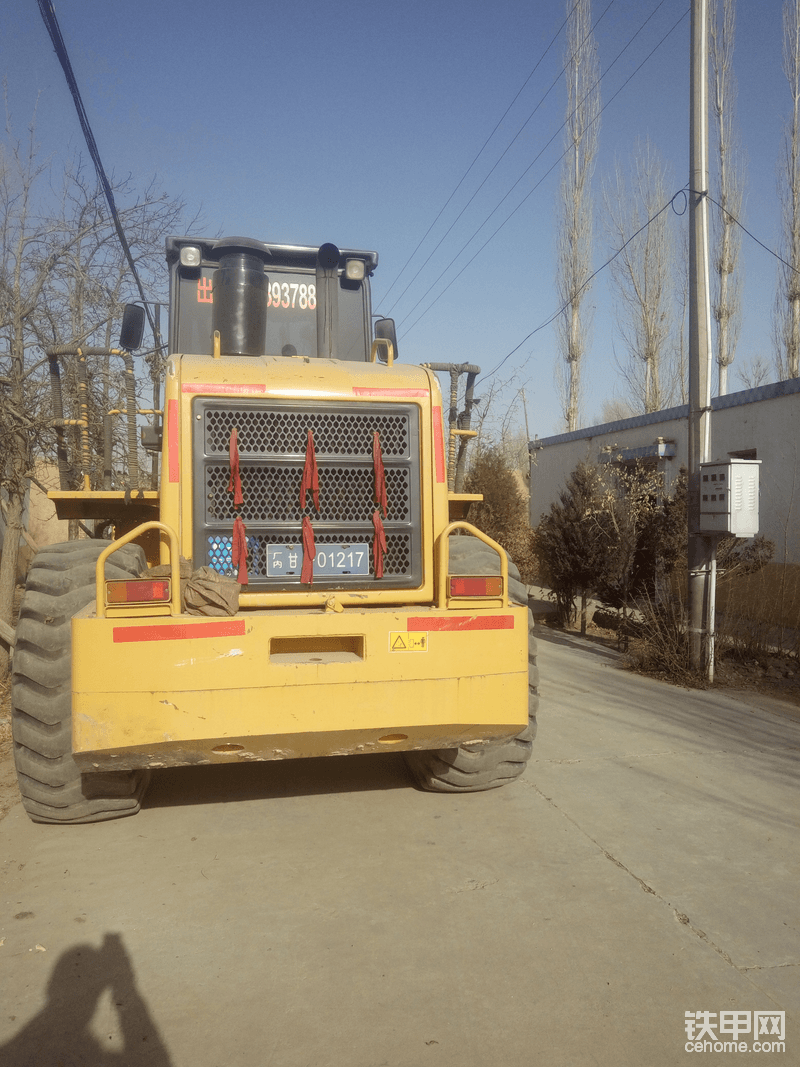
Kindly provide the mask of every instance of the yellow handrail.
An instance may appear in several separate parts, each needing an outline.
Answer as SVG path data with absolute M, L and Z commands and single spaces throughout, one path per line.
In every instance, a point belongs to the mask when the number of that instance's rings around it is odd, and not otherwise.
M 98 618 L 105 618 L 105 602 L 104 591 L 105 573 L 104 568 L 106 559 L 114 552 L 150 529 L 159 529 L 169 537 L 169 546 L 171 581 L 171 593 L 170 608 L 172 616 L 181 614 L 180 583 L 180 559 L 177 534 L 171 527 L 161 521 L 151 520 L 139 525 L 120 538 L 112 542 L 99 556 L 96 565 L 96 613 Z
M 502 584 L 502 608 L 508 608 L 508 558 L 504 548 L 471 524 L 464 521 L 454 521 L 449 524 L 440 537 L 438 548 L 438 606 L 441 610 L 447 607 L 447 583 L 449 564 L 449 536 L 455 529 L 464 529 L 497 552 L 500 557 Z

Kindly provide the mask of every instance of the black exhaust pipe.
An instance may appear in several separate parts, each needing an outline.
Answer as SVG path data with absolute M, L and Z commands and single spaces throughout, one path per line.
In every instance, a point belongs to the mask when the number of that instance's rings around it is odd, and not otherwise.
M 221 242 L 215 249 L 219 257 L 219 266 L 213 275 L 212 331 L 219 331 L 221 355 L 260 356 L 266 352 L 266 317 L 269 280 L 263 268 L 269 257 L 268 251 L 257 242 L 242 238 L 230 238 Z
M 339 281 L 338 276 L 338 266 L 340 258 L 340 251 L 334 244 L 326 243 L 318 249 L 316 268 L 316 313 L 317 335 L 317 357 L 322 358 L 336 359 L 339 327 L 338 302 Z

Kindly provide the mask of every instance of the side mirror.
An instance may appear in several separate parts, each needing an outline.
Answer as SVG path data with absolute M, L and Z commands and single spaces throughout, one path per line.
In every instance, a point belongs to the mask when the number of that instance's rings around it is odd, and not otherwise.
M 374 328 L 374 334 L 376 339 L 382 339 L 390 341 L 393 347 L 395 361 L 398 357 L 398 349 L 395 323 L 393 319 L 387 318 L 375 320 Z M 382 361 L 386 362 L 385 357 Z
M 126 351 L 133 351 L 141 347 L 143 338 L 145 313 L 143 307 L 135 304 L 126 304 L 124 308 L 119 343 L 119 347 Z

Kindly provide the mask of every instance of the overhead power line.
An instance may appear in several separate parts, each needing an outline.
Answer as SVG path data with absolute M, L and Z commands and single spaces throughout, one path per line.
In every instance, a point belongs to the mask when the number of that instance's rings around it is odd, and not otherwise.
M 645 230 L 665 211 L 671 206 L 677 215 L 682 215 L 686 209 L 686 203 L 680 212 L 675 207 L 675 202 L 680 197 L 686 198 L 687 190 L 681 189 L 634 233 L 599 267 L 589 275 L 568 301 L 547 319 L 533 330 L 492 369 L 480 379 L 484 381 L 494 376 L 510 357 L 516 353 L 532 336 L 544 329 L 557 319 L 571 303 L 575 296 L 582 292 L 596 277 L 614 261 L 635 238 Z
M 705 195 L 709 201 L 719 208 L 731 221 L 758 245 L 772 256 L 785 267 L 789 268 L 792 272 L 800 274 L 800 270 L 793 266 L 758 238 L 749 230 L 729 211 L 725 208 L 706 192 L 705 194 L 696 193 L 695 195 Z
M 388 288 L 382 299 L 386 300 L 389 294 L 400 279 L 426 239 L 460 188 L 519 97 L 555 43 L 568 20 L 569 14 L 556 32 L 517 92 L 447 199 L 410 255 Z M 389 310 L 391 311 L 404 294 L 400 295 Z M 514 139 L 523 131 L 520 129 Z M 525 122 L 529 121 L 536 109 Z M 537 109 L 544 98 L 537 105 Z M 609 6 L 614 1 L 610 0 Z M 572 10 L 577 6 L 577 1 Z M 505 149 L 506 153 L 510 145 Z
M 680 190 L 654 215 L 649 219 L 618 249 L 599 267 L 589 275 L 576 292 L 580 293 L 605 269 L 611 264 L 631 242 L 660 216 L 670 205 L 678 216 L 683 215 L 687 206 L 686 201 L 681 211 L 676 208 L 676 203 L 682 196 L 685 201 L 688 195 L 703 195 L 718 208 L 753 241 L 780 263 L 795 273 L 800 275 L 800 270 L 794 267 L 750 231 L 732 214 L 707 193 L 700 193 L 687 187 Z M 534 329 L 491 370 L 480 379 L 485 381 L 494 376 L 510 357 L 516 353 L 530 338 L 556 320 L 569 305 L 568 301 L 546 320 Z
M 436 296 L 404 332 L 408 334 L 434 306 L 533 194 L 561 161 L 570 149 L 566 148 L 555 160 L 529 191 L 443 289 Z M 535 158 L 466 242 L 429 288 L 405 316 L 398 325 L 402 325 L 463 253 L 477 235 L 534 165 L 564 127 L 566 120 L 542 148 Z M 639 72 L 688 15 L 690 10 L 688 7 L 602 107 L 594 122 L 598 121 L 601 115 Z M 633 39 L 632 37 L 622 51 L 628 47 Z M 642 30 L 641 26 L 634 37 Z M 665 0 L 661 0 L 659 8 Z
M 390 314 L 400 301 L 419 276 L 446 239 L 472 203 L 480 192 L 484 187 L 490 178 L 512 147 L 516 142 L 522 134 L 528 125 L 532 120 L 549 95 L 558 83 L 560 80 L 562 75 L 565 71 L 568 64 L 569 60 L 568 60 L 561 69 L 551 83 L 547 89 L 542 95 L 531 112 L 529 114 L 523 123 L 519 128 L 516 133 L 490 169 L 486 174 L 467 202 L 466 202 L 448 228 L 434 247 L 409 283 L 408 283 L 403 291 L 386 314 Z M 593 33 L 596 28 L 602 20 L 614 2 L 614 0 L 610 0 L 606 7 L 596 21 L 593 26 L 589 33 Z M 417 302 L 411 310 L 406 314 L 405 318 L 408 318 L 409 316 L 422 300 L 425 294 L 417 301 Z M 551 47 L 553 42 L 566 24 L 566 19 L 560 28 L 558 32 L 549 45 L 547 51 Z M 546 54 L 545 51 L 537 64 L 537 68 Z M 529 166 L 523 174 L 518 181 L 521 180 L 524 175 L 530 168 Z M 435 285 L 441 277 L 441 273 L 433 284 Z M 563 124 L 556 132 L 555 137 L 562 128 L 563 130 Z M 425 238 L 430 232 L 431 227 L 432 229 L 433 224 L 426 233 Z M 511 106 L 510 104 L 509 107 L 504 114 L 503 118 L 504 118 Z M 440 212 L 435 221 L 441 216 L 442 212 Z M 478 156 L 476 156 L 472 164 L 477 160 Z M 447 203 L 449 203 L 452 198 L 452 194 Z M 498 210 L 497 209 L 500 205 L 499 203 L 494 210 Z M 511 190 L 506 194 L 506 198 L 511 191 Z M 661 0 L 661 3 L 665 2 L 665 0 Z M 488 139 L 484 145 L 488 144 Z M 501 199 L 500 203 L 504 202 Z M 482 147 L 481 152 L 484 151 Z M 482 225 L 484 225 L 487 218 Z M 420 247 L 418 244 L 417 249 Z M 466 178 L 466 172 L 464 176 Z M 512 186 L 512 190 L 513 188 L 516 186 Z M 446 203 L 445 208 L 448 205 Z M 514 98 L 516 101 L 517 97 Z M 539 156 L 536 157 L 538 160 Z M 547 146 L 545 144 L 545 149 Z M 443 207 L 442 211 L 445 209 Z M 519 96 L 519 93 L 516 95 Z M 541 155 L 541 152 L 538 154 Z M 502 122 L 502 118 L 500 121 Z M 461 183 L 460 181 L 459 187 Z M 519 183 L 517 182 L 515 185 Z M 458 190 L 454 190 L 454 192 Z M 462 180 L 463 183 L 463 177 Z
M 160 341 L 156 324 L 148 304 L 144 288 L 123 229 L 110 184 L 106 175 L 95 139 L 93 134 L 51 0 L 38 0 L 38 6 L 64 74 L 75 105 L 80 125 L 101 186 L 103 190 L 120 243 L 134 279 L 157 346 Z

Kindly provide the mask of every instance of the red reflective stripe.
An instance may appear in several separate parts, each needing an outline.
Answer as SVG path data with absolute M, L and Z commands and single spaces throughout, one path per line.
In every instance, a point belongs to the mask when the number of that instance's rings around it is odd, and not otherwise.
M 416 388 L 390 388 L 368 387 L 353 387 L 353 391 L 354 395 L 363 396 L 386 397 L 427 397 L 429 394 L 428 390 Z
M 114 643 L 159 641 L 172 640 L 189 640 L 197 638 L 208 638 L 241 636 L 245 635 L 245 620 L 227 620 L 218 622 L 206 622 L 191 624 L 166 624 L 132 627 L 134 626 L 114 627 L 113 634 Z
M 168 467 L 170 483 L 175 483 L 179 481 L 179 462 L 178 439 L 179 430 L 178 411 L 178 400 L 168 400 L 168 423 L 167 427 L 168 439 Z
M 502 630 L 514 628 L 514 617 L 510 615 L 497 615 L 493 616 L 456 616 L 412 617 L 407 619 L 407 631 L 455 631 L 488 630 Z
M 182 393 L 238 394 L 261 393 L 266 393 L 266 384 L 260 384 L 201 383 L 188 383 L 182 385 Z
M 445 481 L 444 447 L 443 432 L 442 411 L 441 407 L 435 406 L 432 411 L 434 447 L 436 478 L 437 482 L 441 483 Z

